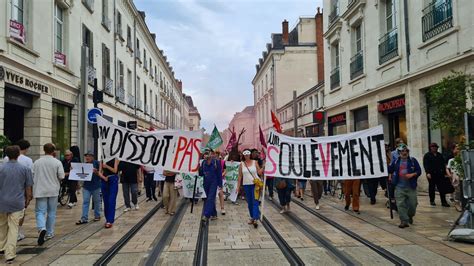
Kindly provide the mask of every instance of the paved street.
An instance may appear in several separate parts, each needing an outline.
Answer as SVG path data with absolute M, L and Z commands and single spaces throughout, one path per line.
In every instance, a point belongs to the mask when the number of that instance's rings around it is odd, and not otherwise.
M 361 197 L 361 214 L 357 215 L 351 211 L 344 211 L 342 202 L 335 197 L 323 196 L 322 207 L 318 212 L 355 232 L 362 237 L 415 265 L 469 265 L 474 263 L 474 245 L 444 241 L 445 237 L 451 225 L 458 215 L 454 208 L 428 207 L 427 195 L 420 193 L 418 211 L 413 225 L 405 229 L 399 229 L 397 217 L 391 221 L 382 193 L 379 193 L 378 203 L 372 207 L 365 196 Z M 119 194 L 116 215 L 117 219 L 112 229 L 104 229 L 102 221 L 79 226 L 74 225 L 81 212 L 81 205 L 71 208 L 59 207 L 55 238 L 45 243 L 43 247 L 36 247 L 36 232 L 34 220 L 33 205 L 28 209 L 24 228 L 27 238 L 19 243 L 18 256 L 15 262 L 19 265 L 91 265 L 121 238 L 158 203 L 154 202 L 143 202 L 144 197 L 140 198 L 140 210 L 124 213 L 120 193 Z M 288 265 L 287 261 L 275 242 L 262 225 L 255 229 L 247 223 L 247 207 L 245 201 L 239 200 L 240 205 L 226 204 L 227 214 L 209 222 L 208 245 L 208 265 L 246 265 L 257 264 Z M 264 214 L 277 231 L 307 265 L 329 265 L 340 264 L 324 246 L 314 240 L 291 222 L 289 216 L 280 214 L 276 205 L 267 200 L 264 205 Z M 364 245 L 316 217 L 298 205 L 292 204 L 291 214 L 300 218 L 321 236 L 358 263 L 365 265 L 391 265 L 388 261 Z M 162 265 L 192 265 L 198 235 L 202 202 L 199 202 L 190 214 L 191 204 L 186 205 L 186 210 L 177 231 L 163 250 L 157 264 Z M 125 245 L 109 263 L 124 265 L 138 265 L 144 261 L 156 243 L 156 239 L 170 217 L 161 208 Z M 308 190 L 304 204 L 314 209 L 314 204 Z

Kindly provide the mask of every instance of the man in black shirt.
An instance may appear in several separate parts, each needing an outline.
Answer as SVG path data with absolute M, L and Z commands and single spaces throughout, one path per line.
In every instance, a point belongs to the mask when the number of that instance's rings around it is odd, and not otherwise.
M 436 206 L 435 201 L 435 185 L 439 192 L 442 204 L 442 206 L 446 207 L 450 207 L 446 200 L 444 189 L 442 186 L 442 182 L 445 177 L 446 173 L 446 168 L 444 159 L 441 153 L 437 151 L 439 146 L 435 143 L 432 143 L 429 145 L 430 151 L 424 155 L 423 160 L 423 164 L 429 184 L 429 188 L 430 206 Z
M 130 203 L 130 193 L 132 198 L 132 202 L 135 210 L 139 210 L 138 202 L 137 197 L 138 199 L 138 185 L 143 179 L 142 173 L 140 165 L 134 164 L 127 162 L 123 161 L 119 163 L 118 169 L 120 174 L 120 181 L 122 184 L 122 188 L 125 206 L 124 212 L 131 211 L 132 207 Z

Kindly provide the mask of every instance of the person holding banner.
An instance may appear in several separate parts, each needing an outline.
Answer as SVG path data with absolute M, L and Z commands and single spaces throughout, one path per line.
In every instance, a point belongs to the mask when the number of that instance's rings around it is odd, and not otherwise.
M 275 177 L 277 192 L 281 208 L 283 209 L 279 212 L 282 214 L 286 212 L 290 211 L 291 196 L 292 192 L 296 188 L 292 180 L 283 178 L 279 178 Z
M 359 179 L 347 179 L 349 180 L 344 180 L 344 186 L 345 206 L 345 210 L 349 210 L 350 205 L 352 200 L 352 209 L 355 213 L 360 214 L 360 209 L 359 211 L 360 203 L 359 201 L 360 197 L 360 190 L 361 180 Z
M 404 228 L 409 227 L 409 224 L 413 224 L 413 217 L 415 216 L 417 204 L 417 180 L 421 173 L 421 168 L 418 162 L 415 158 L 409 156 L 409 149 L 404 143 L 398 146 L 399 156 L 397 160 L 393 160 L 389 168 L 389 178 L 395 187 L 395 194 L 399 217 L 401 222 L 398 228 Z
M 255 199 L 255 184 L 262 182 L 258 176 L 263 174 L 263 171 L 258 164 L 258 162 L 251 159 L 251 152 L 249 149 L 245 149 L 243 152 L 244 161 L 240 163 L 239 170 L 238 186 L 237 190 L 238 192 L 241 181 L 244 188 L 246 201 L 247 200 L 250 217 L 248 224 L 253 224 L 256 229 L 258 225 L 257 221 L 260 219 L 259 201 Z
M 92 197 L 94 212 L 94 221 L 100 221 L 100 210 L 101 200 L 100 196 L 101 178 L 99 172 L 100 165 L 98 161 L 94 159 L 94 153 L 90 151 L 85 154 L 85 162 L 89 164 L 93 164 L 93 172 L 91 181 L 84 181 L 83 188 L 83 202 L 82 215 L 80 220 L 75 224 L 78 225 L 88 223 L 88 219 L 89 209 L 91 197 Z
M 212 156 L 211 151 L 213 150 L 206 148 L 203 156 L 204 160 L 201 164 L 199 171 L 199 175 L 204 177 L 204 189 L 207 197 L 204 204 L 203 215 L 202 220 L 204 221 L 213 220 L 217 219 L 216 202 L 216 195 L 218 187 L 222 187 L 222 170 L 221 163 Z
M 156 183 L 154 180 L 154 176 L 155 170 L 153 167 L 145 166 L 144 169 L 144 182 L 147 200 L 146 201 L 148 202 L 152 200 L 156 201 L 158 200 L 155 194 L 156 194 Z
M 220 163 L 222 171 L 222 178 L 223 182 L 225 180 L 226 172 L 226 167 L 225 162 L 221 157 L 221 153 L 218 151 L 216 151 L 215 156 L 216 160 Z M 224 207 L 224 191 L 223 186 L 222 184 L 219 188 L 218 186 L 219 194 L 218 192 L 220 206 L 221 210 L 221 214 L 224 215 L 226 214 Z
M 165 177 L 163 192 L 163 204 L 167 214 L 171 215 L 171 216 L 175 214 L 176 209 L 177 191 L 175 188 L 176 175 L 178 175 L 176 173 L 168 171 L 164 171 L 163 174 Z
M 133 210 L 139 210 L 138 201 L 138 184 L 140 184 L 143 179 L 141 168 L 141 166 L 137 164 L 131 163 L 125 161 L 121 161 L 118 167 L 120 174 L 120 181 L 122 184 L 122 190 L 124 199 L 125 207 L 124 212 L 132 210 L 131 203 L 133 204 Z M 130 194 L 131 196 L 131 200 L 132 202 L 130 202 Z
M 105 228 L 111 228 L 114 222 L 115 216 L 116 203 L 116 199 L 118 191 L 118 184 L 119 178 L 117 174 L 118 170 L 119 161 L 116 159 L 112 159 L 105 163 L 104 162 L 100 165 L 99 174 L 102 179 L 101 186 L 101 190 L 103 198 L 104 204 L 104 214 L 106 221 Z

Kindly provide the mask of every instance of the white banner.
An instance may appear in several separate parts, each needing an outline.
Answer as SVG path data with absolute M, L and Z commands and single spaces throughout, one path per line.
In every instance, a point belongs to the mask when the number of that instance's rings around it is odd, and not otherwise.
M 71 170 L 70 170 L 68 179 L 70 180 L 81 181 L 90 181 L 92 180 L 93 170 L 93 164 L 89 163 L 71 163 Z
M 223 189 L 224 195 L 226 199 L 229 198 L 234 203 L 237 199 L 237 192 L 236 187 L 237 189 L 238 175 L 238 170 L 240 163 L 238 162 L 225 162 L 226 168 L 226 175 L 224 180 L 223 181 Z
M 383 128 L 381 125 L 376 127 L 343 135 L 311 138 L 296 138 L 287 136 L 274 131 L 270 131 L 268 138 L 265 172 L 266 176 L 272 176 L 285 178 L 321 180 L 376 178 L 388 175 L 383 132 Z
M 139 132 L 127 129 L 113 124 L 101 117 L 97 115 L 99 138 L 99 142 L 101 146 L 102 157 L 105 161 L 116 157 L 118 160 L 151 167 L 161 167 L 165 170 L 182 173 L 197 173 L 199 168 L 200 150 L 202 139 L 202 131 L 185 131 L 171 130 L 161 131 Z
M 201 176 L 196 175 L 182 174 L 182 178 L 183 182 L 182 183 L 183 193 L 183 197 L 188 198 L 193 198 L 195 180 L 196 176 L 197 178 L 195 197 L 197 199 L 201 198 L 205 198 L 207 197 L 205 193 L 203 184 L 204 178 Z

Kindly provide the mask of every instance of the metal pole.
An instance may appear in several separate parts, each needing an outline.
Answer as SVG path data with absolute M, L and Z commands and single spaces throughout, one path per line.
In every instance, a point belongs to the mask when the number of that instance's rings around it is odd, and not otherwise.
M 89 48 L 83 45 L 81 51 L 81 77 L 80 100 L 80 104 L 78 112 L 78 141 L 81 152 L 85 152 L 87 145 L 87 113 L 88 91 L 88 72 L 89 52 Z
M 198 176 L 196 175 L 195 177 L 194 186 L 192 199 L 191 212 L 192 213 L 193 213 L 193 209 L 195 202 L 195 198 L 196 192 L 197 182 Z
M 98 153 L 98 129 L 97 124 L 93 124 L 93 135 L 94 153 L 96 157 Z M 94 80 L 94 89 L 97 90 L 98 88 L 98 82 L 96 77 Z M 94 102 L 94 108 L 96 108 L 98 107 L 98 103 Z

